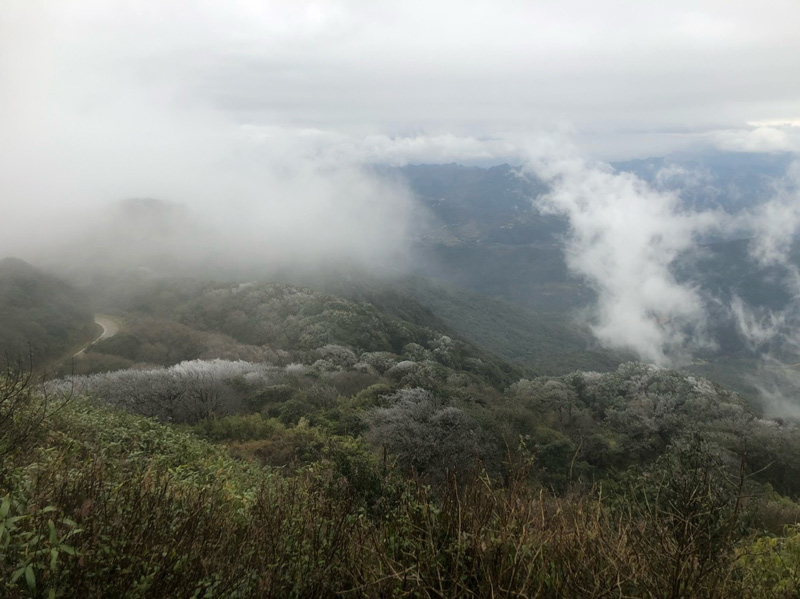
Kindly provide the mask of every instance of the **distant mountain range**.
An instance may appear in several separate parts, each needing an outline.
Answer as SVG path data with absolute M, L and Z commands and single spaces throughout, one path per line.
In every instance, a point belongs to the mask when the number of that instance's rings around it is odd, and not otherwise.
M 629 172 L 646 181 L 656 188 L 677 191 L 687 207 L 698 209 L 718 208 L 730 212 L 736 212 L 760 203 L 773 194 L 775 181 L 785 175 L 794 158 L 792 154 L 786 153 L 769 154 L 708 151 L 703 153 L 677 153 L 662 157 L 612 163 L 613 167 L 619 171 Z
M 552 248 L 559 245 L 559 237 L 567 231 L 567 223 L 563 217 L 541 213 L 535 200 L 548 192 L 548 186 L 529 171 L 523 175 L 522 167 L 505 164 L 489 168 L 451 164 L 422 164 L 395 168 L 379 168 L 377 172 L 404 180 L 432 216 L 432 220 L 421 235 L 423 241 L 450 245 L 479 242 L 485 244 L 524 245 L 540 248 Z M 729 212 L 736 212 L 758 204 L 773 195 L 775 182 L 786 174 L 793 159 L 791 154 L 764 154 L 717 152 L 677 153 L 666 156 L 612 163 L 614 170 L 634 174 L 657 189 L 677 192 L 687 208 L 700 209 L 719 209 Z

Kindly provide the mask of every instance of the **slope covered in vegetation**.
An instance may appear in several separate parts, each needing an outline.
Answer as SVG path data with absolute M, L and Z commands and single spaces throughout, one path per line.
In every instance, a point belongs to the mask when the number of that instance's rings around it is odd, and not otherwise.
M 767 514 L 779 526 L 797 517 L 797 506 L 749 480 L 720 439 L 688 434 L 664 448 L 649 465 L 630 470 L 603 485 L 572 483 L 560 494 L 539 482 L 543 451 L 509 450 L 498 479 L 479 468 L 445 475 L 437 482 L 414 474 L 414 464 L 380 460 L 362 440 L 303 420 L 266 438 L 285 444 L 301 438 L 315 451 L 303 465 L 276 470 L 253 459 L 235 460 L 224 447 L 209 444 L 189 432 L 77 398 L 65 398 L 24 388 L 25 381 L 8 374 L 2 383 L 0 398 L 0 582 L 6 597 L 321 597 L 343 594 L 359 597 L 465 596 L 616 597 L 754 597 L 790 595 L 797 590 L 800 540 L 792 529 L 783 538 L 763 534 Z M 391 410 L 403 410 L 424 400 L 406 392 L 389 396 L 367 419 L 379 430 L 391 423 Z M 649 396 L 640 371 L 594 381 L 607 391 L 625 389 Z M 205 421 L 198 429 L 213 437 L 225 428 L 242 433 L 246 422 Z M 429 409 L 439 426 L 453 421 L 447 411 Z M 715 404 L 709 389 L 695 392 Z
M 26 360 L 30 352 L 36 362 L 40 363 L 42 359 L 56 357 L 77 343 L 90 340 L 94 331 L 93 317 L 88 300 L 84 295 L 65 282 L 42 272 L 23 261 L 13 258 L 0 259 L 0 355 L 15 360 L 21 357 Z
M 423 321 L 430 327 L 438 330 L 449 329 L 477 345 L 535 374 L 566 374 L 577 369 L 607 371 L 632 358 L 599 347 L 588 329 L 575 323 L 573 317 L 557 312 L 535 310 L 497 298 L 489 297 L 422 276 L 409 276 L 388 281 L 372 280 L 362 277 L 348 284 L 340 282 L 326 285 L 333 293 L 368 302 L 383 311 L 402 317 L 406 315 L 409 307 L 418 304 L 425 307 L 432 317 Z
M 157 281 L 142 287 L 120 304 L 125 311 L 130 325 L 127 332 L 94 346 L 91 353 L 111 355 L 127 360 L 126 365 L 137 363 L 168 365 L 185 360 L 204 358 L 240 359 L 273 363 L 305 362 L 317 360 L 315 352 L 326 345 L 343 346 L 354 352 L 388 352 L 398 356 L 422 352 L 432 361 L 471 372 L 501 386 L 513 382 L 519 375 L 518 370 L 504 361 L 453 334 L 441 331 L 445 325 L 428 310 L 409 298 L 404 299 L 405 310 L 400 316 L 380 309 L 368 301 L 347 299 L 298 286 L 275 283 L 217 284 L 192 281 Z

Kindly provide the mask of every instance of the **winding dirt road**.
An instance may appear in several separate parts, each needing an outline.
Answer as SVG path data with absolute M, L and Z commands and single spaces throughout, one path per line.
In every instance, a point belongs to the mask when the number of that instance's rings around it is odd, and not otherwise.
M 94 321 L 102 328 L 101 334 L 79 351 L 72 357 L 78 357 L 84 354 L 87 349 L 98 342 L 109 338 L 117 334 L 122 329 L 120 321 L 110 316 L 98 314 L 94 314 Z

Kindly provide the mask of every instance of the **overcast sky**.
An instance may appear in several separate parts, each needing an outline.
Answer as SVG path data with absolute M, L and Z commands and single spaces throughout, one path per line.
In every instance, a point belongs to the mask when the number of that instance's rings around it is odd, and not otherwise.
M 479 0 L 358 0 L 306 2 L 302 0 L 3 0 L 0 4 L 0 123 L 10 138 L 41 137 L 27 143 L 40 149 L 73 141 L 78 132 L 141 144 L 142 131 L 165 130 L 165 142 L 176 148 L 214 139 L 216 143 L 290 146 L 293 152 L 333 161 L 347 159 L 388 162 L 513 159 L 526 136 L 553 129 L 568 130 L 586 155 L 608 160 L 653 155 L 702 143 L 733 150 L 774 151 L 800 149 L 800 7 L 798 0 L 639 0 Z

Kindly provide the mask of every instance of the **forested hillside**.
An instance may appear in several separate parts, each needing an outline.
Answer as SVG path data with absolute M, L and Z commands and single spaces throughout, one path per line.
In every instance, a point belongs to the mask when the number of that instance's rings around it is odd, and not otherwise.
M 10 258 L 0 259 L 0 354 L 4 359 L 28 361 L 30 355 L 37 365 L 47 359 L 56 358 L 77 344 L 90 340 L 94 333 L 93 317 L 87 296 L 65 282 L 51 275 L 42 272 L 21 260 Z
M 598 346 L 590 331 L 562 309 L 557 311 L 535 310 L 516 303 L 472 292 L 436 279 L 420 276 L 406 276 L 386 280 L 364 277 L 347 282 L 339 280 L 325 282 L 321 287 L 343 296 L 368 302 L 381 310 L 400 317 L 406 315 L 415 322 L 420 322 L 439 330 L 451 330 L 487 350 L 520 366 L 528 373 L 543 374 L 565 374 L 579 368 L 592 370 L 609 371 L 633 356 L 607 350 Z

